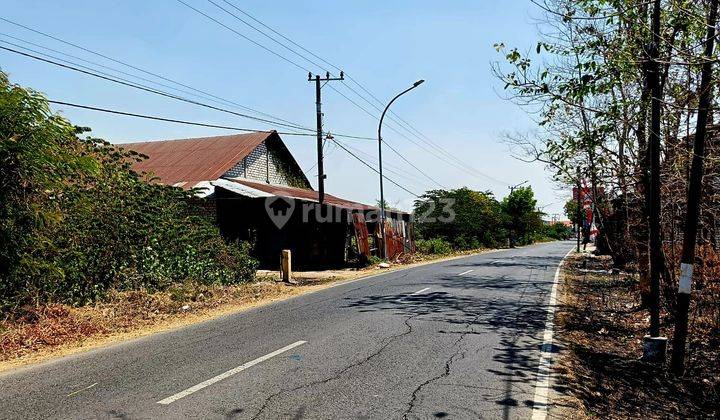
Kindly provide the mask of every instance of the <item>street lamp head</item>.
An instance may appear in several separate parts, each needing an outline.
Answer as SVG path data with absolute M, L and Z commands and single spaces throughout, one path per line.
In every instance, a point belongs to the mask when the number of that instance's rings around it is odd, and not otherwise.
M 413 87 L 416 87 L 425 82 L 425 81 L 426 80 L 423 79 L 419 80 L 413 84 Z

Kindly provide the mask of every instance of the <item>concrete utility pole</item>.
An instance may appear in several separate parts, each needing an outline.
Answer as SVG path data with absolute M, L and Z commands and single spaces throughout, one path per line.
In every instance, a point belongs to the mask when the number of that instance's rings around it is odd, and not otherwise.
M 378 131 L 378 151 L 379 165 L 380 187 L 380 197 L 381 215 L 380 220 L 381 226 L 382 254 L 382 258 L 387 258 L 387 248 L 385 228 L 385 207 L 383 183 L 382 154 L 382 137 L 381 133 L 383 120 L 386 113 L 390 107 L 398 98 L 426 81 L 421 79 L 416 82 L 410 87 L 396 95 L 387 105 L 384 109 L 379 120 Z
M 702 65 L 699 104 L 696 132 L 694 139 L 693 156 L 687 196 L 687 204 L 685 230 L 683 237 L 683 250 L 681 264 L 681 276 L 679 282 L 677 300 L 676 317 L 671 364 L 672 372 L 679 376 L 684 373 L 685 348 L 687 335 L 689 304 L 691 296 L 693 268 L 702 193 L 702 182 L 705 151 L 705 142 L 709 110 L 711 106 L 713 53 L 718 4 L 719 0 L 712 0 L 707 23 L 707 34 L 705 43 L 704 60 Z
M 581 235 L 581 231 L 583 222 L 582 211 L 583 203 L 582 205 L 581 182 L 581 173 L 579 167 L 577 170 L 577 185 L 576 189 L 577 193 L 576 200 L 577 205 L 576 218 L 577 216 L 576 222 L 577 230 L 576 234 L 577 238 L 576 245 L 576 252 L 579 253 L 580 251 Z
M 321 108 L 321 81 L 327 82 L 344 80 L 344 72 L 340 71 L 340 78 L 331 78 L 329 72 L 326 73 L 325 78 L 321 78 L 321 76 L 317 75 L 313 78 L 311 73 L 308 74 L 308 81 L 315 81 L 316 99 L 316 113 L 317 147 L 318 186 L 318 200 L 321 205 L 324 201 L 324 181 L 326 177 L 324 173 L 323 158 L 323 143 L 322 116 L 323 116 Z

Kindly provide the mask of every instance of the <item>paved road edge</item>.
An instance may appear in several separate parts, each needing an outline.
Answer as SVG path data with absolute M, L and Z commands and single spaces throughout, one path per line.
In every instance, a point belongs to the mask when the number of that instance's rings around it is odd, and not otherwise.
M 559 263 L 555 273 L 548 306 L 542 346 L 533 400 L 532 413 L 532 420 L 545 420 L 548 414 L 549 402 L 549 392 L 552 379 L 551 371 L 553 364 L 555 353 L 553 346 L 555 314 L 557 303 L 557 293 L 563 266 L 568 256 L 574 252 L 574 248 L 571 248 L 563 257 Z

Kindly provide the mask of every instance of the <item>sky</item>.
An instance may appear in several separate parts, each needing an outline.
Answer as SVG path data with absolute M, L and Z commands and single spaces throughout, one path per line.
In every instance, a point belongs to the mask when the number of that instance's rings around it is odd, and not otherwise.
M 528 180 L 544 212 L 561 214 L 569 192 L 557 189 L 542 165 L 526 163 L 516 159 L 502 139 L 503 132 L 532 131 L 534 124 L 522 109 L 503 99 L 503 85 L 491 74 L 491 62 L 503 59 L 492 45 L 499 42 L 525 49 L 533 48 L 538 37 L 534 19 L 540 12 L 527 0 L 495 1 L 486 0 L 441 2 L 424 0 L 370 1 L 287 1 L 231 0 L 238 7 L 321 58 L 342 69 L 384 103 L 419 79 L 427 81 L 394 103 L 392 110 L 416 130 L 411 132 L 386 119 L 382 138 L 425 174 L 419 172 L 385 146 L 382 157 L 387 176 L 410 191 L 385 182 L 386 201 L 397 208 L 410 209 L 415 196 L 429 189 L 466 187 L 493 192 L 499 200 L 509 192 L 509 186 Z M 311 58 L 315 64 L 305 61 L 204 0 L 182 0 L 299 65 L 301 69 L 201 15 L 176 0 L 71 1 L 4 0 L 0 16 L 222 98 L 310 128 L 315 128 L 315 85 L 307 81 L 307 70 L 324 73 L 329 66 L 290 44 L 293 49 Z M 283 131 L 283 127 L 256 121 L 136 90 L 0 50 L 0 69 L 10 75 L 11 81 L 44 93 L 50 99 L 124 111 L 229 126 Z M 92 134 L 114 143 L 221 135 L 232 131 L 144 120 L 52 105 L 75 124 L 93 128 Z M 322 88 L 325 132 L 376 138 L 378 111 L 351 91 L 348 86 L 380 106 L 350 80 Z M 326 192 L 369 204 L 379 199 L 379 176 L 332 142 L 325 147 Z M 9 35 L 131 73 L 152 77 L 1 21 L 0 40 L 42 50 L 6 37 Z M 313 136 L 282 136 L 283 140 L 316 186 L 316 144 Z M 377 167 L 377 141 L 337 138 L 340 142 L 372 166 Z M 338 94 L 339 90 L 376 117 L 369 115 Z M 213 1 L 253 23 L 221 0 Z M 476 171 L 458 170 L 456 159 Z M 426 141 L 431 141 L 446 152 L 440 153 Z

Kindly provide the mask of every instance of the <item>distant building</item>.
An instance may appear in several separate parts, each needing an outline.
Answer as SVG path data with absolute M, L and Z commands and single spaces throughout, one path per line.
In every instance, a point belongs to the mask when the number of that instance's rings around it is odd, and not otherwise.
M 239 239 L 252 242 L 255 255 L 265 267 L 277 267 L 281 249 L 290 249 L 293 254 L 293 265 L 299 268 L 341 266 L 356 258 L 366 258 L 376 253 L 379 246 L 378 233 L 379 208 L 325 194 L 325 202 L 320 207 L 317 193 L 278 134 L 273 132 L 122 144 L 118 146 L 149 156 L 145 161 L 134 164 L 135 171 L 149 174 L 151 181 L 188 189 L 195 189 L 199 206 L 215 218 L 223 236 L 231 240 Z M 401 212 L 388 213 L 389 236 L 388 253 L 391 258 L 413 249 L 409 214 Z
M 568 220 L 560 220 L 554 219 L 556 220 L 543 220 L 544 225 L 549 225 L 549 226 L 557 224 L 561 224 L 570 228 L 573 228 L 574 225 L 572 221 Z

